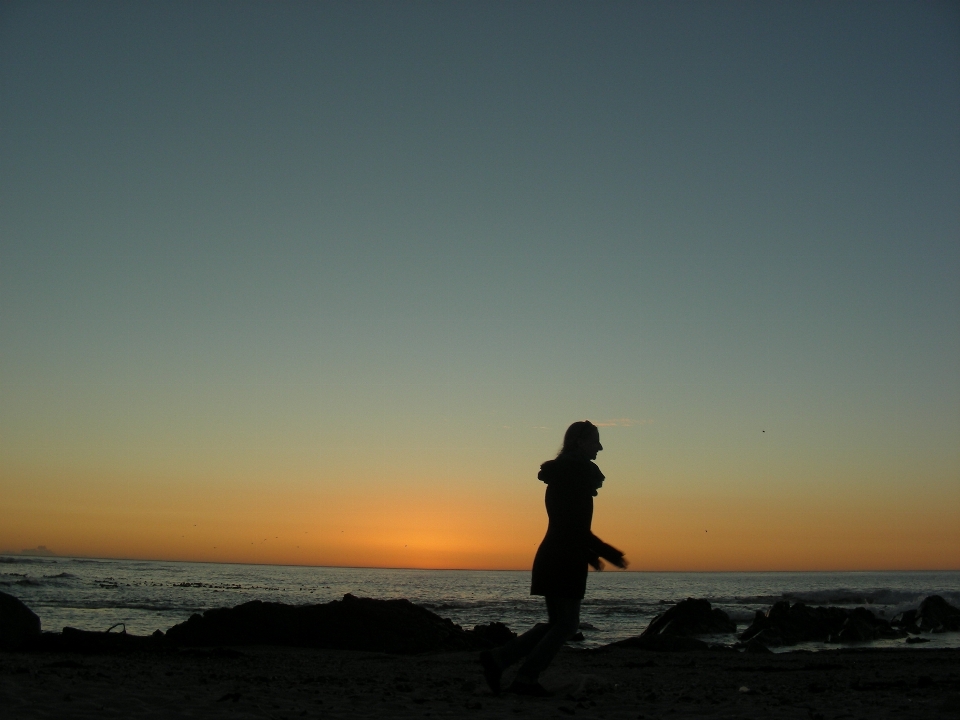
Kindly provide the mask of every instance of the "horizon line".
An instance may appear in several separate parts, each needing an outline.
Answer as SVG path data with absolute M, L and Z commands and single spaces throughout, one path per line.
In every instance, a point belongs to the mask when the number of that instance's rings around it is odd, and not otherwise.
M 531 572 L 531 569 L 501 568 L 422 567 L 362 565 L 331 565 L 317 564 L 249 562 L 235 561 L 164 559 L 150 558 L 77 555 L 23 555 L 17 552 L 0 551 L 0 557 L 10 557 L 40 559 L 58 559 L 97 560 L 205 564 L 215 564 L 333 569 L 408 570 L 454 572 Z M 879 569 L 822 569 L 818 570 L 774 569 L 680 570 L 606 569 L 602 571 L 590 570 L 591 574 L 602 572 L 629 573 L 672 573 L 703 574 L 738 573 L 742 574 L 779 573 L 912 573 L 935 572 L 960 572 L 960 566 L 951 568 L 926 568 L 904 569 L 891 568 Z

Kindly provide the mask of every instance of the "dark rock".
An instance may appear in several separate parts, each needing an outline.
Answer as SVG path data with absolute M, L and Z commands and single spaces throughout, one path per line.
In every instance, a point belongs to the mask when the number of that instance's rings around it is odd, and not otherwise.
M 916 623 L 917 610 L 912 609 L 897 614 L 891 622 L 891 626 L 901 628 L 911 633 L 918 634 L 920 630 Z
M 690 637 L 701 635 L 736 632 L 736 626 L 722 610 L 712 608 L 708 600 L 688 598 L 655 617 L 648 627 L 644 630 L 640 637 Z
M 915 621 L 920 630 L 935 631 L 960 631 L 960 610 L 950 605 L 940 595 L 934 595 L 926 598 L 921 604 L 916 613 Z
M 789 601 L 782 601 L 773 605 L 766 614 L 758 612 L 752 624 L 739 636 L 742 643 L 756 638 L 768 646 L 794 645 L 799 642 L 811 640 L 826 640 L 832 632 L 838 633 L 845 618 L 841 615 L 835 616 L 824 608 L 809 608 L 802 603 L 796 603 L 791 607 Z
M 880 633 L 876 626 L 864 617 L 853 613 L 845 619 L 843 625 L 838 633 L 829 640 L 842 643 L 849 642 L 865 642 L 875 640 L 880 637 Z
M 208 610 L 202 615 L 196 615 L 167 631 L 165 638 L 170 644 L 185 646 L 240 645 L 278 645 L 357 650 L 405 654 L 444 650 L 468 650 L 489 647 L 488 639 L 464 631 L 460 626 L 404 599 L 386 600 L 359 598 L 347 593 L 342 600 L 324 604 L 296 606 L 268 602 L 252 601 L 236 607 Z
M 931 641 L 927 638 L 917 637 L 906 637 L 906 643 L 910 644 L 914 644 L 927 643 Z
M 17 598 L 0 591 L 0 648 L 11 650 L 25 649 L 35 643 L 41 635 L 41 627 L 40 618 Z
M 892 627 L 890 623 L 864 608 L 849 609 L 833 607 L 809 607 L 800 602 L 790 605 L 788 601 L 781 601 L 772 606 L 766 615 L 758 612 L 752 624 L 739 637 L 742 642 L 747 642 L 755 638 L 767 646 L 788 646 L 810 641 L 831 642 L 860 642 L 883 638 L 897 638 L 906 636 L 905 630 Z
M 509 629 L 505 624 L 498 622 L 494 622 L 486 625 L 477 625 L 470 631 L 466 631 L 467 635 L 470 635 L 476 647 L 484 649 L 502 646 L 517 636 L 517 634 Z

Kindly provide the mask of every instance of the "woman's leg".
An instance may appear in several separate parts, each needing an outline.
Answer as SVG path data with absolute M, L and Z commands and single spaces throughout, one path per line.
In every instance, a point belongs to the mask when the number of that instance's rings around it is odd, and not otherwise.
M 500 647 L 492 650 L 481 652 L 479 659 L 482 666 L 486 681 L 494 693 L 499 693 L 501 677 L 503 670 L 509 667 L 530 653 L 550 630 L 552 624 L 548 623 L 539 623 L 527 631 Z M 548 616 L 552 622 L 553 614 L 548 601 Z
M 541 641 L 551 628 L 551 623 L 538 623 L 530 629 L 499 648 L 492 650 L 491 653 L 499 665 L 504 669 L 514 664 L 522 658 L 528 655 Z
M 546 631 L 541 631 L 534 647 L 530 650 L 526 660 L 518 671 L 517 680 L 522 683 L 535 683 L 542 671 L 546 668 L 565 641 L 579 629 L 580 599 L 548 597 L 546 599 L 550 623 L 546 626 Z

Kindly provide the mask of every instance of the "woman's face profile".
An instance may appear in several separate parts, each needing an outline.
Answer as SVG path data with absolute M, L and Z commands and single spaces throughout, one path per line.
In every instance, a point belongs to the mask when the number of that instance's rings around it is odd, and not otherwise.
M 596 459 L 598 452 L 604 449 L 603 448 L 599 438 L 599 433 L 595 433 L 578 441 L 579 448 L 590 461 Z

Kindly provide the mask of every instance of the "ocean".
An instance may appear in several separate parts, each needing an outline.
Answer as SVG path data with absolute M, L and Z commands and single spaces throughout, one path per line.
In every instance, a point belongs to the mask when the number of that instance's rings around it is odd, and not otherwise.
M 46 557 L 0 556 L 0 590 L 19 598 L 39 616 L 44 630 L 60 631 L 65 626 L 102 631 L 121 623 L 128 633 L 144 635 L 169 628 L 206 609 L 233 606 L 255 599 L 293 604 L 321 603 L 342 598 L 345 593 L 374 598 L 406 598 L 464 627 L 500 620 L 519 633 L 546 617 L 542 598 L 529 596 L 529 571 L 416 570 L 254 565 Z M 863 606 L 888 619 L 902 610 L 916 607 L 927 595 L 938 594 L 960 608 L 960 572 L 787 572 L 703 573 L 615 572 L 591 573 L 581 615 L 585 647 L 595 647 L 639 634 L 659 612 L 687 597 L 703 598 L 727 612 L 743 631 L 758 610 L 765 610 L 778 600 L 802 601 L 810 605 Z M 929 635 L 931 642 L 922 647 L 960 647 L 960 632 Z M 902 639 L 873 642 L 875 646 L 903 646 Z M 819 649 L 836 646 L 808 643 L 791 649 Z M 732 635 L 715 639 L 732 643 Z

